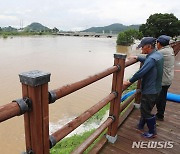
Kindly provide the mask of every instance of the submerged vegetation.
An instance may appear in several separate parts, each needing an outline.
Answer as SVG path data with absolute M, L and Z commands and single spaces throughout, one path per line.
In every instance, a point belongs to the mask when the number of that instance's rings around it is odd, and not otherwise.
M 134 40 L 137 39 L 141 39 L 143 37 L 142 32 L 137 31 L 139 30 L 130 29 L 123 32 L 120 32 L 118 35 L 116 43 L 118 44 L 116 45 L 123 45 L 128 46 L 132 44 L 133 42 L 134 44 Z
M 3 38 L 7 38 L 9 36 L 5 34 L 2 35 Z

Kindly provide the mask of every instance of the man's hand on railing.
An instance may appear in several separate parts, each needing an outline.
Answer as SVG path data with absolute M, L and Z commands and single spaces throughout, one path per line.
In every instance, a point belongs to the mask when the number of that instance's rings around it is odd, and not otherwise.
M 123 81 L 123 89 L 122 87 L 123 91 L 127 89 L 132 83 L 128 81 Z
M 138 56 L 130 56 L 126 59 L 129 61 L 137 60 Z
M 127 67 L 137 62 L 138 61 L 137 58 L 139 57 L 135 56 L 131 56 L 127 58 L 126 57 L 125 67 Z

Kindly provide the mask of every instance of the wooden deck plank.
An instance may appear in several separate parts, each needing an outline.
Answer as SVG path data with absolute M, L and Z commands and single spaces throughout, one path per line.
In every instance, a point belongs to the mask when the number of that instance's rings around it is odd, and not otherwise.
M 175 137 L 171 138 L 166 137 L 169 135 L 167 134 L 167 136 L 165 136 L 163 135 L 167 133 L 162 133 L 159 132 L 157 137 L 152 139 L 147 139 L 142 137 L 141 135 L 142 134 L 137 131 L 135 130 L 137 129 L 132 129 L 132 128 L 128 126 L 130 125 L 125 125 L 127 126 L 122 127 L 118 133 L 118 136 L 122 137 L 126 137 L 127 138 L 130 140 L 131 140 L 131 142 L 128 151 L 131 148 L 133 140 L 134 141 L 173 141 L 175 145 L 173 146 L 175 146 L 180 143 L 176 142 L 179 140 L 175 140 Z M 174 152 L 178 152 L 178 150 L 176 148 L 172 149 L 156 149 L 158 148 L 152 150 L 157 153 L 157 151 L 165 153 L 167 150 L 170 153 Z M 140 152 L 141 150 L 145 152 L 144 149 L 138 149 Z M 149 153 L 149 149 L 145 149 L 148 150 L 148 154 Z
M 109 145 L 109 146 L 102 149 L 100 153 L 103 154 L 131 154 L 127 152 L 117 148 L 111 145 Z
M 138 121 L 137 115 L 138 111 L 136 110 L 134 110 L 130 116 L 131 117 L 127 119 L 119 129 L 118 134 L 118 138 L 117 142 L 113 144 L 109 143 L 105 145 L 108 148 L 117 147 L 112 149 L 117 151 L 115 152 L 118 153 L 118 149 L 119 149 L 128 153 L 145 153 L 149 154 L 154 153 L 163 153 L 168 154 L 172 153 L 176 154 L 179 153 L 180 149 L 179 144 L 180 146 L 180 131 L 179 127 L 178 127 L 170 121 L 168 121 L 168 125 L 166 121 L 160 122 L 162 121 L 158 122 L 161 123 L 157 127 L 158 136 L 155 138 L 150 140 L 145 138 L 141 137 L 140 133 L 135 129 L 135 127 Z M 155 148 L 157 149 L 132 149 L 132 142 L 134 141 L 172 141 L 174 142 L 173 147 L 172 149 L 164 149 L 166 148 L 161 149 Z M 104 150 L 103 148 L 102 152 Z M 110 152 L 112 151 L 107 151 Z
M 128 153 L 133 154 L 165 154 L 176 154 L 180 153 L 180 103 L 176 103 L 168 101 L 166 107 L 165 116 L 164 121 L 157 121 L 157 137 L 152 139 L 147 139 L 142 137 L 140 132 L 135 129 L 135 127 L 137 124 L 140 117 L 140 112 L 138 109 L 134 109 L 128 117 L 120 127 L 117 134 L 118 136 L 117 140 L 114 144 L 110 143 L 105 144 L 105 145 L 99 153 L 102 154 L 122 154 Z M 133 141 L 152 141 L 156 142 L 159 141 L 163 142 L 172 141 L 173 143 L 173 148 L 146 148 L 142 149 L 138 148 L 132 148 L 132 145 Z M 180 94 L 180 54 L 178 53 L 175 59 L 176 59 L 175 64 L 175 78 L 174 76 L 173 82 L 169 90 L 169 92 Z M 155 114 L 156 112 L 156 108 L 154 108 L 152 112 Z M 145 127 L 145 131 L 149 130 L 148 129 L 146 125 Z
M 111 144 L 116 147 L 117 147 L 117 148 L 127 152 L 131 154 L 135 154 L 140 153 L 144 154 L 145 153 L 149 151 L 146 149 L 144 149 L 140 151 L 140 150 L 136 148 L 132 148 L 132 145 L 133 141 L 131 140 L 126 136 L 127 137 L 120 135 L 119 136 L 115 144 Z M 157 154 L 159 153 L 161 152 L 157 152 Z M 153 154 L 153 152 L 150 153 Z M 123 141 L 123 145 L 122 143 Z
M 107 140 L 105 136 L 103 136 L 100 140 L 99 142 L 98 140 L 98 143 L 94 145 L 93 149 L 90 149 L 92 150 L 88 153 L 95 154 L 103 148 L 103 147 L 107 142 Z
M 179 131 L 180 129 L 179 121 L 177 119 L 176 122 L 172 121 L 176 118 L 171 118 L 171 120 L 168 116 L 168 118 L 166 118 L 164 122 L 160 121 L 157 121 L 157 133 L 160 130 L 167 134 L 168 133 L 171 137 L 171 134 L 173 138 L 173 136 L 177 137 L 180 137 Z M 128 117 L 128 122 L 127 120 L 128 124 L 126 125 L 132 125 L 130 126 L 135 127 L 138 122 L 138 118 L 135 117 L 133 118 L 132 119 L 133 113 L 132 116 Z M 145 127 L 146 129 L 148 128 L 146 127 Z

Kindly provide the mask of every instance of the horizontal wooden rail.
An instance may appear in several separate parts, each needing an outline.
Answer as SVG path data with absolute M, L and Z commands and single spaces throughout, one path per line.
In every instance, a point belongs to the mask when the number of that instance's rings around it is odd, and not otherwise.
M 177 41 L 172 43 L 169 45 L 173 48 L 175 56 L 177 55 L 180 50 L 180 41 Z
M 122 90 L 124 91 L 130 86 L 131 86 L 130 84 L 129 86 L 124 88 L 124 85 Z
M 136 96 L 136 94 L 140 93 L 140 90 L 136 90 L 136 92 L 125 101 L 123 101 L 125 102 L 120 105 L 120 112 L 122 112 L 131 102 Z
M 119 70 L 121 68 L 118 66 L 113 66 L 109 68 L 102 72 L 89 77 L 80 81 L 70 84 L 66 85 L 54 90 L 51 90 L 49 93 L 49 103 L 53 103 L 57 100 L 69 94 L 78 90 L 103 78 Z M 125 62 L 125 67 L 127 67 L 131 65 L 132 65 L 138 61 L 136 59 L 132 59 Z
M 136 63 L 137 62 L 139 62 L 135 59 L 129 59 L 131 60 L 127 60 L 125 63 L 125 67 L 127 67 Z
M 106 137 L 104 136 L 103 135 L 99 142 L 97 143 L 96 144 L 91 150 L 92 151 L 88 152 L 94 154 L 99 152 L 102 148 L 108 141 Z M 134 104 L 129 100 L 131 102 L 127 105 L 131 104 L 130 105 L 125 112 L 121 115 L 120 114 L 119 120 L 118 127 L 122 124 L 127 117 L 133 109 L 134 108 Z M 125 107 L 124 105 L 123 109 L 121 104 L 120 108 L 120 112 L 122 112 Z M 134 98 L 134 94 L 132 97 Z M 123 105 L 125 103 L 124 101 Z M 139 92 L 138 90 L 137 93 Z M 107 133 L 106 131 L 105 134 Z M 131 99 L 130 97 L 129 99 Z
M 48 154 L 50 149 L 58 142 L 91 117 L 95 114 L 106 105 L 111 101 L 110 108 L 109 117 L 80 147 L 76 149 L 73 153 L 83 153 L 87 147 L 94 142 L 101 133 L 108 127 L 107 135 L 107 139 L 103 140 L 102 144 L 106 143 L 108 138 L 109 142 L 115 143 L 116 139 L 118 126 L 120 126 L 134 108 L 134 104 L 132 101 L 136 96 L 140 92 L 138 91 L 128 99 L 124 103 L 120 105 L 120 102 L 122 91 L 126 89 L 126 88 L 123 84 L 124 68 L 129 66 L 137 62 L 137 60 L 130 58 L 125 63 L 126 55 L 122 54 L 114 54 L 114 66 L 111 67 L 99 73 L 77 82 L 63 86 L 57 89 L 53 90 L 49 92 L 49 99 L 48 96 L 48 83 L 50 80 L 50 73 L 47 73 L 39 71 L 34 71 L 26 72 L 19 74 L 20 80 L 22 84 L 22 90 L 23 98 L 2 106 L 0 106 L 0 122 L 4 121 L 13 117 L 18 116 L 25 113 L 24 118 L 25 131 L 26 149 L 26 153 Z M 76 118 L 49 136 L 49 103 L 52 103 L 61 98 L 84 87 L 101 79 L 111 74 L 113 73 L 112 93 L 92 107 Z M 180 48 L 180 42 L 176 42 L 175 44 L 171 45 L 174 49 L 175 55 L 179 52 Z M 128 106 L 127 110 L 119 116 L 119 114 Z M 99 150 L 102 146 L 98 148 Z M 124 89 L 121 88 L 125 87 Z
M 132 111 L 134 108 L 134 103 L 133 102 L 131 103 L 130 104 L 125 112 L 122 113 L 124 114 L 121 114 L 119 118 L 118 126 L 119 128 L 121 124 L 122 125 L 124 121 Z
M 22 99 L 19 99 L 15 100 L 8 104 L 1 106 L 0 107 L 0 122 L 2 122 L 11 118 L 15 116 L 19 116 L 23 114 L 31 109 L 31 103 L 32 103 L 30 99 L 26 97 Z
M 93 147 L 89 152 L 91 154 L 97 154 L 103 147 L 108 141 L 106 137 L 104 136 L 103 135 L 100 139 Z M 104 134 L 105 136 L 106 131 Z
M 94 133 L 86 140 L 83 142 L 84 143 L 80 145 L 76 150 L 71 153 L 73 154 L 81 154 L 92 144 L 103 131 L 109 126 L 110 126 L 113 121 L 113 118 L 108 118 Z
M 0 107 L 0 122 L 2 122 L 11 118 L 15 116 L 16 116 L 20 115 L 21 111 L 19 105 L 15 102 L 11 102 L 11 103 L 4 105 Z
M 52 103 L 56 101 L 56 100 L 61 98 L 67 95 L 80 89 L 101 79 L 119 70 L 119 67 L 117 66 L 113 66 L 108 69 L 102 72 L 89 77 L 83 80 L 70 84 L 64 86 L 57 89 L 53 90 L 49 92 L 50 96 L 49 94 L 49 103 Z
M 86 121 L 88 119 L 91 117 L 101 109 L 107 104 L 115 98 L 116 98 L 116 93 L 112 93 L 110 94 L 105 98 L 86 111 L 76 118 L 67 124 L 65 125 L 57 131 L 51 135 L 54 139 L 56 143 L 57 142 L 64 138 L 64 137 L 70 133 L 76 128 Z

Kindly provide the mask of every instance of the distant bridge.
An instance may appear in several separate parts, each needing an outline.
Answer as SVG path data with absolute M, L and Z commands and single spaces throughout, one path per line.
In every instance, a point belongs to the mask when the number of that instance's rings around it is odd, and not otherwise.
M 100 37 L 104 37 L 108 38 L 117 37 L 117 34 L 103 33 L 88 32 L 56 32 L 58 33 L 54 33 L 54 35 L 67 36 L 72 36 L 87 37 L 95 37 L 99 38 Z

